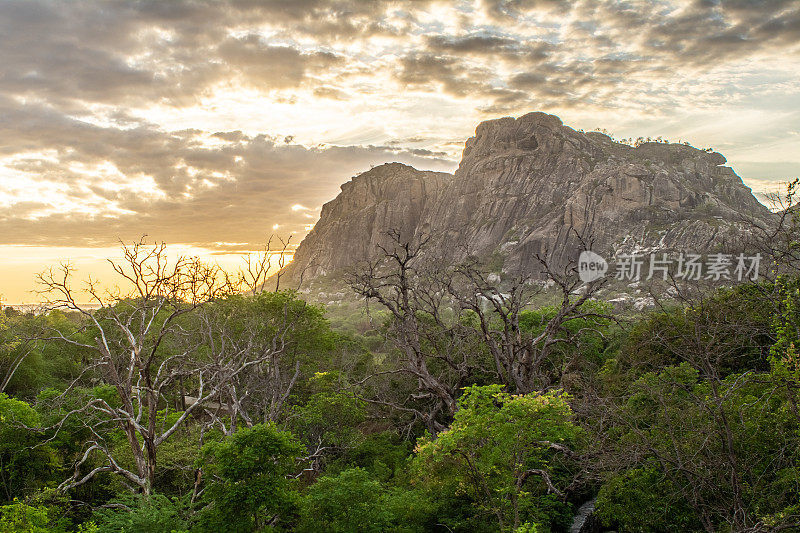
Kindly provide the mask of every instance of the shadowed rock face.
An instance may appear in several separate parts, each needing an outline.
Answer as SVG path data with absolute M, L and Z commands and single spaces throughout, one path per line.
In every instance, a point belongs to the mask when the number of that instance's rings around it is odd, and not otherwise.
M 771 215 L 729 167 L 721 154 L 702 151 L 682 144 L 647 143 L 635 148 L 612 141 L 608 136 L 598 133 L 581 133 L 563 125 L 558 117 L 541 113 L 530 113 L 517 119 L 505 118 L 480 123 L 474 136 L 466 141 L 461 162 L 454 175 L 420 171 L 397 162 L 376 167 L 344 184 L 338 197 L 325 205 L 318 223 L 300 246 L 287 274 L 294 278 L 303 268 L 308 278 L 339 272 L 376 254 L 378 244 L 386 242 L 385 230 L 396 229 L 407 235 L 424 233 L 431 236 L 432 246 L 449 260 L 458 261 L 469 255 L 487 257 L 498 253 L 506 273 L 536 269 L 536 253 L 558 261 L 575 255 L 574 243 L 565 245 L 573 229 L 594 239 L 596 249 L 629 250 L 635 248 L 711 251 L 741 235 L 743 216 L 765 220 Z
M 399 163 L 390 163 L 376 167 L 353 178 L 341 187 L 342 191 L 336 198 L 323 206 L 320 219 L 298 248 L 293 261 L 287 268 L 289 278 L 298 277 L 302 269 L 309 279 L 326 274 L 339 272 L 361 261 L 370 259 L 378 250 L 378 246 L 388 243 L 389 239 L 385 232 L 390 229 L 400 231 L 403 238 L 428 229 L 422 222 L 428 213 L 445 200 L 443 195 L 453 180 L 453 175 L 447 173 L 420 171 Z

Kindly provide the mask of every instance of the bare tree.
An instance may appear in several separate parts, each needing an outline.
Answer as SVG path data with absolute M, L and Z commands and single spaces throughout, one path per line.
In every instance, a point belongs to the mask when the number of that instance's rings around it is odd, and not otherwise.
M 270 235 L 262 250 L 256 253 L 243 256 L 244 266 L 238 273 L 238 288 L 248 291 L 252 294 L 257 294 L 266 290 L 267 281 L 274 267 L 277 270 L 274 275 L 276 292 L 280 289 L 280 281 L 286 262 L 286 256 L 291 253 L 289 249 L 291 242 L 291 235 L 286 239 L 277 237 L 280 244 L 273 248 L 273 242 L 276 238 L 275 235 Z M 277 261 L 274 260 L 277 255 Z
M 800 271 L 800 210 L 800 178 L 796 178 L 787 184 L 786 194 L 772 194 L 768 198 L 771 209 L 775 214 L 773 218 L 765 220 L 748 219 L 744 220 L 751 234 L 746 246 L 762 253 L 770 268 L 761 273 L 770 280 L 774 280 L 780 274 L 798 275 Z
M 454 266 L 443 262 L 427 250 L 428 238 L 403 239 L 399 231 L 388 231 L 389 245 L 379 247 L 382 256 L 350 275 L 350 285 L 362 298 L 379 303 L 390 315 L 390 337 L 401 356 L 398 367 L 380 371 L 376 375 L 400 374 L 413 376 L 417 383 L 417 390 L 404 401 L 370 398 L 365 400 L 412 414 L 425 422 L 431 432 L 436 433 L 457 409 L 456 397 L 460 388 L 481 375 L 500 380 L 518 392 L 525 393 L 545 388 L 550 382 L 544 369 L 548 364 L 553 365 L 552 356 L 556 346 L 575 344 L 587 330 L 597 330 L 600 323 L 610 318 L 583 305 L 602 287 L 602 281 L 583 284 L 578 277 L 574 262 L 567 262 L 560 271 L 539 257 L 544 278 L 539 284 L 524 275 L 502 285 L 472 260 Z M 521 326 L 520 320 L 524 311 L 530 309 L 535 296 L 548 292 L 552 285 L 559 295 L 559 306 L 541 325 L 541 331 L 535 334 Z
M 85 483 L 101 472 L 117 473 L 133 487 L 145 493 L 151 493 L 156 472 L 158 448 L 207 403 L 219 398 L 220 392 L 239 374 L 269 356 L 269 351 L 261 354 L 261 359 L 251 359 L 238 352 L 227 352 L 207 359 L 197 358 L 193 352 L 196 343 L 183 324 L 201 307 L 216 298 L 229 294 L 231 285 L 219 268 L 203 264 L 198 259 L 179 257 L 173 263 L 168 259 L 165 244 L 147 245 L 143 239 L 130 245 L 123 245 L 124 261 L 109 263 L 122 281 L 132 289 L 128 292 L 105 290 L 94 280 L 87 281 L 84 293 L 96 309 L 92 310 L 78 302 L 80 292 L 71 286 L 73 269 L 67 264 L 40 274 L 39 278 L 50 309 L 60 308 L 79 312 L 87 323 L 80 333 L 88 333 L 95 338 L 91 344 L 79 336 L 53 331 L 48 338 L 90 350 L 95 356 L 60 397 L 69 394 L 92 372 L 116 389 L 120 405 L 114 405 L 101 398 L 92 399 L 83 408 L 69 412 L 55 427 L 58 431 L 67 417 L 78 415 L 91 435 L 71 477 L 59 486 L 64 491 Z M 160 409 L 169 409 L 168 395 L 178 381 L 190 383 L 195 400 L 174 419 L 159 413 Z M 134 460 L 134 469 L 126 468 L 108 441 L 104 430 L 113 427 L 122 431 Z M 100 463 L 87 471 L 85 466 Z
M 398 368 L 380 372 L 380 374 L 405 374 L 417 381 L 417 391 L 403 402 L 386 399 L 363 398 L 374 404 L 385 405 L 412 414 L 423 421 L 432 433 L 436 433 L 445 427 L 438 418 L 443 414 L 446 418 L 452 417 L 457 408 L 456 395 L 478 363 L 465 335 L 469 333 L 460 323 L 445 300 L 447 291 L 440 278 L 423 260 L 422 253 L 428 241 L 426 236 L 409 241 L 402 238 L 399 231 L 388 231 L 389 244 L 380 248 L 382 256 L 350 275 L 349 283 L 355 292 L 368 300 L 378 302 L 390 315 L 390 335 L 401 356 Z
M 588 309 L 583 305 L 595 296 L 604 283 L 604 279 L 583 283 L 578 277 L 575 261 L 569 260 L 558 269 L 542 256 L 536 256 L 542 270 L 534 275 L 520 275 L 502 285 L 474 261 L 460 264 L 446 275 L 451 281 L 448 285 L 449 292 L 462 309 L 472 311 L 478 319 L 480 333 L 493 358 L 498 376 L 502 383 L 523 394 L 546 388 L 552 382 L 557 382 L 568 365 L 554 369 L 558 375 L 548 377 L 546 365 L 553 365 L 552 356 L 555 348 L 560 345 L 572 347 L 574 355 L 580 352 L 580 340 L 590 332 L 600 334 L 602 324 L 607 323 L 612 317 L 595 309 Z M 538 334 L 532 329 L 526 330 L 520 323 L 523 312 L 532 308 L 535 299 L 554 295 L 558 302 L 551 317 L 543 313 Z M 579 326 L 571 330 L 569 326 L 574 324 Z
M 235 433 L 239 418 L 249 427 L 255 424 L 275 420 L 281 412 L 301 374 L 301 361 L 296 349 L 297 341 L 308 321 L 306 302 L 295 299 L 292 293 L 266 293 L 245 298 L 234 296 L 225 301 L 217 302 L 205 307 L 197 313 L 197 336 L 209 363 L 222 367 L 230 366 L 229 361 L 236 360 L 242 365 L 241 369 L 231 373 L 223 382 L 220 392 L 220 403 L 206 408 L 207 415 L 227 434 Z

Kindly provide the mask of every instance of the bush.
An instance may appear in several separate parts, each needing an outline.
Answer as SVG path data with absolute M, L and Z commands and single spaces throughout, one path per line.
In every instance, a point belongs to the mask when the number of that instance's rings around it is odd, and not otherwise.
M 597 514 L 606 526 L 613 526 L 623 533 L 633 533 L 651 531 L 700 531 L 702 527 L 693 511 L 686 501 L 675 497 L 676 490 L 668 479 L 654 468 L 648 467 L 632 469 L 604 484 L 599 493 L 596 504 Z
M 385 530 L 393 517 L 381 504 L 380 499 L 383 489 L 380 482 L 374 479 L 364 470 L 360 468 L 346 470 L 334 477 L 322 477 L 310 488 L 304 500 L 301 516 L 300 531 L 315 532 L 324 531 L 333 533 L 340 532 L 376 532 Z
M 112 501 L 113 507 L 109 507 L 96 512 L 94 516 L 98 533 L 119 533 L 138 532 L 159 533 L 181 533 L 188 531 L 189 525 L 186 519 L 188 512 L 188 506 L 186 502 L 176 498 L 171 499 L 163 495 L 157 494 L 148 496 L 139 495 Z
M 50 478 L 53 461 L 52 449 L 48 446 L 33 447 L 41 442 L 38 435 L 26 427 L 37 427 L 40 421 L 38 413 L 26 402 L 14 399 L 0 392 L 0 502 L 4 501 L 8 502 L 15 498 L 42 486 Z
M 52 531 L 48 526 L 49 524 L 47 508 L 41 507 L 35 507 L 15 500 L 13 504 L 4 506 L 0 506 L 0 533 L 48 533 Z
M 294 480 L 287 476 L 296 470 L 297 460 L 305 450 L 290 432 L 279 430 L 270 422 L 241 430 L 220 442 L 210 443 L 203 448 L 203 466 L 205 474 L 210 483 L 204 495 L 205 506 L 201 513 L 201 525 L 203 529 L 216 532 L 237 531 L 260 531 L 279 519 L 288 520 L 295 514 L 299 496 L 294 487 Z

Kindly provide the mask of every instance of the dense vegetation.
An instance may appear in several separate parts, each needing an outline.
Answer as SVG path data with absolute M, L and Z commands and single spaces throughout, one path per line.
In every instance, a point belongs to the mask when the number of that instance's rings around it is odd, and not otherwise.
M 345 317 L 311 304 L 291 290 L 269 291 L 251 280 L 249 293 L 193 260 L 167 266 L 162 247 L 138 243 L 125 249 L 126 262 L 117 267 L 134 285 L 132 294 L 103 296 L 90 287 L 101 308 L 90 312 L 77 305 L 68 270 L 41 275 L 55 308 L 42 314 L 20 314 L 9 307 L 0 313 L 0 532 L 363 531 L 567 531 L 578 506 L 595 497 L 598 520 L 617 531 L 787 531 L 800 529 L 800 277 L 796 268 L 797 241 L 790 237 L 772 257 L 779 271 L 771 280 L 674 299 L 650 312 L 622 319 L 563 276 L 550 272 L 562 292 L 549 306 L 531 308 L 528 283 L 494 288 L 474 265 L 459 265 L 446 272 L 424 270 L 415 247 L 403 242 L 378 265 L 366 267 L 350 280 L 354 290 L 375 304 L 368 313 Z

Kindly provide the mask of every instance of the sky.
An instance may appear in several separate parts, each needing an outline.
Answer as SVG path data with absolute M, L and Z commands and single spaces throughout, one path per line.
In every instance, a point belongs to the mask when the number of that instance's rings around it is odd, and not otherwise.
M 770 192 L 800 173 L 800 0 L 551 0 L 385 1 L 381 0 L 81 1 L 0 1 L 0 302 L 17 303 L 36 301 L 34 274 L 61 261 L 72 261 L 81 276 L 111 274 L 103 259 L 119 255 L 119 243 L 146 238 L 168 243 L 173 253 L 197 255 L 230 268 L 274 233 L 297 244 L 317 220 L 322 205 L 337 195 L 341 184 L 372 166 L 395 160 L 430 170 L 454 171 L 464 143 L 480 121 L 538 111 L 555 114 L 575 130 L 603 128 L 618 138 L 661 137 L 719 150 L 754 192 Z

